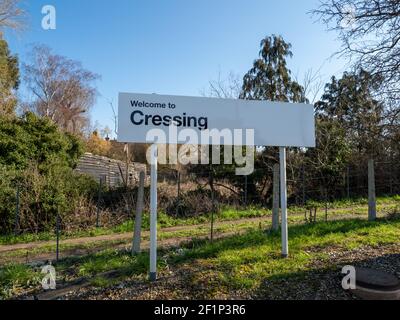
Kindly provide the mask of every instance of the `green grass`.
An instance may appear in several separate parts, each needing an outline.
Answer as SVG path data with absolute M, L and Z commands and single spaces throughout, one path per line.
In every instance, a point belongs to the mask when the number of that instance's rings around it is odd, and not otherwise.
M 100 241 L 92 242 L 81 244 L 60 244 L 59 248 L 61 256 L 67 252 L 72 252 L 78 250 L 83 250 L 100 249 L 105 247 L 116 246 L 129 242 L 122 240 L 107 240 L 105 241 Z M 4 260 L 12 260 L 13 258 L 17 258 L 26 257 L 28 261 L 33 257 L 37 255 L 48 253 L 55 253 L 56 248 L 55 243 L 50 245 L 45 245 L 39 246 L 35 248 L 14 250 L 9 252 L 4 253 L 0 256 Z
M 134 225 L 133 220 L 128 220 L 117 226 L 109 228 L 102 227 L 98 228 L 94 227 L 86 230 L 70 232 L 61 234 L 61 239 L 66 239 L 82 237 L 92 237 L 104 235 L 132 232 Z M 211 214 L 207 214 L 190 218 L 174 218 L 162 212 L 158 213 L 158 226 L 161 228 L 165 228 L 179 226 L 186 226 L 209 223 L 211 219 Z M 264 209 L 251 208 L 238 210 L 229 208 L 222 208 L 220 212 L 214 215 L 215 221 L 236 220 L 246 218 L 261 217 L 267 215 L 269 211 Z M 22 243 L 27 243 L 41 241 L 48 241 L 55 240 L 55 234 L 51 232 L 41 232 L 43 233 L 34 234 L 26 233 L 19 235 L 4 235 L 0 236 L 0 245 L 8 245 Z M 143 216 L 142 227 L 143 230 L 148 230 L 150 226 L 149 214 L 145 213 Z
M 80 250 L 78 251 L 86 250 L 90 252 L 94 250 L 99 251 L 103 250 L 108 247 L 113 247 L 126 244 L 125 245 L 130 246 L 131 242 L 131 239 L 123 239 L 119 240 L 109 240 L 92 242 L 75 244 L 66 244 L 64 243 L 60 244 L 60 253 L 62 257 L 64 254 L 74 255 L 74 251 Z M 7 261 L 12 261 L 18 258 L 23 258 L 29 260 L 38 255 L 48 253 L 55 253 L 55 245 L 54 243 L 50 245 L 42 245 L 34 248 L 26 249 L 21 249 L 15 250 L 1 254 L 2 263 L 3 265 L 7 264 Z M 167 231 L 159 232 L 158 237 L 159 240 L 165 240 L 173 238 L 188 238 L 209 236 L 210 230 L 209 224 L 204 226 L 200 226 L 194 229 L 185 230 Z M 240 223 L 228 223 L 214 227 L 215 234 L 233 231 L 238 232 L 259 226 L 258 222 L 244 222 Z M 148 235 L 142 235 L 142 241 L 150 240 Z
M 289 239 L 290 255 L 287 260 L 280 257 L 281 243 L 280 233 L 266 233 L 253 224 L 252 229 L 244 234 L 232 236 L 209 243 L 205 240 L 197 240 L 180 248 L 185 249 L 179 252 L 175 249 L 159 251 L 159 271 L 163 272 L 168 265 L 171 269 L 187 268 L 188 286 L 195 288 L 200 283 L 215 281 L 215 284 L 207 286 L 206 290 L 210 290 L 205 297 L 211 298 L 218 292 L 228 293 L 237 290 L 243 290 L 250 293 L 255 293 L 266 279 L 273 281 L 304 275 L 313 270 L 312 261 L 320 259 L 329 265 L 330 261 L 326 253 L 329 248 L 335 248 L 343 252 L 364 246 L 372 246 L 377 247 L 388 244 L 400 244 L 400 218 L 395 218 L 391 220 L 383 219 L 374 222 L 358 219 L 291 225 L 289 229 Z M 88 256 L 65 259 L 55 265 L 59 279 L 71 279 L 79 277 L 89 277 L 93 286 L 108 286 L 118 281 L 132 277 L 146 278 L 149 264 L 149 256 L 147 252 L 134 256 L 125 250 L 105 250 Z M 0 268 L 0 281 L 3 297 L 9 297 L 24 288 L 38 283 L 38 271 L 22 265 L 14 265 Z M 102 276 L 102 272 L 117 271 L 117 278 Z M 224 226 L 228 231 L 230 226 Z M 244 227 L 250 227 L 244 223 Z
M 85 257 L 79 261 L 77 276 L 92 276 L 112 270 L 118 270 L 120 273 L 128 275 L 146 273 L 148 269 L 148 263 L 149 259 L 148 254 L 142 254 L 134 256 L 127 252 L 114 250 L 105 250 L 105 251 Z
M 23 288 L 36 287 L 40 281 L 41 277 L 40 272 L 29 267 L 24 265 L 18 264 L 20 265 L 11 265 L 1 268 L 0 269 L 0 298 L 8 298 L 17 293 Z
M 289 228 L 289 236 L 290 256 L 287 260 L 280 257 L 280 237 L 279 233 L 267 235 L 259 231 L 253 231 L 246 234 L 221 240 L 213 244 L 205 243 L 192 250 L 188 250 L 184 256 L 175 257 L 174 264 L 191 263 L 196 262 L 200 265 L 212 266 L 216 277 L 220 280 L 220 285 L 224 286 L 227 291 L 234 290 L 256 290 L 265 279 L 280 279 L 289 277 L 294 275 L 303 274 L 310 271 L 310 262 L 314 259 L 327 259 L 325 249 L 331 246 L 338 247 L 342 250 L 348 250 L 364 246 L 377 246 L 387 244 L 400 243 L 400 220 L 389 222 L 385 221 L 371 222 L 360 220 L 351 220 L 349 221 L 336 221 L 332 222 L 293 226 Z M 192 285 L 201 282 L 202 273 L 193 271 Z
M 237 220 L 241 219 L 267 216 L 272 213 L 269 209 L 258 207 L 251 207 L 244 209 L 238 209 L 230 207 L 222 207 L 220 211 L 214 215 L 215 221 Z M 61 239 L 65 239 L 81 237 L 92 237 L 104 235 L 132 232 L 133 228 L 133 221 L 129 220 L 119 225 L 108 229 L 103 227 L 97 228 L 93 227 L 86 230 L 70 232 L 61 234 Z M 330 214 L 349 214 L 350 210 L 354 214 L 366 214 L 366 207 L 369 201 L 363 197 L 358 199 L 340 200 L 327 204 L 330 210 Z M 185 226 L 209 223 L 211 219 L 211 214 L 206 214 L 195 217 L 187 218 L 177 218 L 169 216 L 161 211 L 158 216 L 158 224 L 160 228 L 165 228 L 177 226 Z M 17 236 L 11 235 L 0 235 L 0 245 L 7 245 L 21 243 L 27 243 L 39 241 L 50 241 L 55 239 L 55 234 L 52 232 L 42 232 L 44 233 L 33 234 L 25 233 Z M 393 209 L 400 205 L 400 196 L 395 196 L 391 197 L 377 197 L 377 207 L 378 211 Z M 319 208 L 319 216 L 325 205 L 323 202 L 309 202 L 306 207 L 315 206 Z M 291 206 L 288 214 L 301 213 L 305 211 L 304 207 Z M 143 229 L 148 230 L 150 225 L 149 214 L 145 213 L 143 216 Z

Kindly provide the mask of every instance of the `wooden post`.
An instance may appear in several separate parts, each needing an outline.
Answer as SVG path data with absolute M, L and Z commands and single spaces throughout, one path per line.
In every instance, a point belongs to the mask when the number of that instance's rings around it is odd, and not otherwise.
M 328 204 L 326 201 L 325 206 L 325 221 L 328 222 Z
M 14 234 L 17 235 L 19 230 L 19 220 L 20 202 L 20 187 L 18 183 L 17 187 L 16 196 L 16 204 L 15 217 Z
M 393 196 L 393 173 L 394 172 L 390 172 L 390 196 Z M 394 166 L 393 167 L 393 163 L 394 162 L 390 161 L 390 170 L 392 171 Z
M 126 188 L 128 188 L 129 184 L 129 145 L 127 144 L 125 145 L 126 149 L 126 169 L 125 178 Z
M 102 187 L 102 179 L 100 176 L 99 182 L 99 186 L 98 195 L 97 204 L 96 221 L 96 228 L 99 228 L 99 224 L 100 208 L 101 197 Z
M 144 193 L 145 173 L 141 170 L 139 177 L 139 185 L 137 198 L 136 209 L 135 221 L 134 232 L 133 245 L 132 250 L 132 254 L 136 254 L 140 253 L 141 249 L 141 237 L 142 217 L 142 213 L 144 205 Z
M 350 166 L 347 166 L 347 175 L 346 173 L 347 181 L 347 197 L 349 200 L 350 196 Z
M 58 263 L 59 259 L 59 249 L 60 231 L 60 218 L 59 209 L 57 210 L 56 225 L 56 260 Z
M 306 198 L 305 181 L 305 169 L 303 164 L 302 169 L 302 205 L 305 206 L 306 202 Z
M 325 221 L 328 222 L 328 191 L 326 187 L 325 192 Z
M 248 197 L 248 177 L 246 174 L 244 177 L 244 203 L 245 207 L 247 207 Z
M 211 222 L 210 239 L 212 244 L 214 237 L 214 220 L 215 202 L 214 185 L 214 181 L 213 170 L 211 167 L 210 178 L 211 193 L 212 203 Z
M 179 216 L 180 202 L 180 195 L 181 191 L 180 193 L 181 185 L 181 175 L 179 171 L 177 173 L 177 201 L 176 210 L 176 214 L 177 218 Z
M 178 176 L 177 177 L 178 181 L 177 190 L 178 188 L 177 193 L 178 199 L 180 199 L 180 195 L 181 191 L 180 193 L 181 185 L 181 174 L 182 173 L 178 172 Z
M 280 185 L 279 181 L 280 177 L 279 174 L 280 168 L 279 164 L 275 164 L 273 168 L 273 199 L 272 220 L 272 230 L 274 231 L 278 231 L 279 229 L 279 201 L 280 201 L 279 197 L 280 189 Z
M 368 163 L 368 211 L 368 215 L 369 221 L 373 221 L 376 220 L 376 198 L 375 181 L 374 164 L 374 160 L 369 158 Z

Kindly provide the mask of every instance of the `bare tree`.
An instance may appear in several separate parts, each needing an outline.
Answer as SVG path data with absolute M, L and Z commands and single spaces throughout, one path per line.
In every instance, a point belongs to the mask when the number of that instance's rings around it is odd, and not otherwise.
M 320 73 L 321 68 L 316 71 L 312 70 L 314 69 L 309 69 L 304 73 L 302 81 L 298 78 L 300 77 L 295 76 L 295 81 L 301 84 L 304 89 L 305 96 L 307 99 L 309 103 L 314 104 L 318 99 L 318 98 L 322 91 L 324 86 L 324 82 L 322 80 Z
M 220 98 L 237 99 L 239 98 L 242 88 L 242 81 L 239 76 L 230 71 L 227 77 L 223 78 L 220 71 L 218 74 L 218 78 L 209 82 L 209 87 L 207 90 L 203 90 L 201 93 L 203 96 Z
M 25 13 L 19 6 L 21 0 L 0 0 L 0 37 L 1 35 L 1 29 L 8 28 L 16 30 L 23 28 L 23 20 Z
M 99 76 L 82 68 L 80 63 L 52 53 L 48 47 L 42 46 L 35 46 L 32 51 L 30 64 L 23 64 L 24 74 L 24 78 L 35 99 L 30 107 L 38 114 L 50 118 L 62 128 L 70 132 L 76 133 L 80 133 L 85 126 L 88 125 L 89 117 L 89 110 L 93 106 L 97 92 L 93 83 Z
M 319 8 L 311 12 L 328 26 L 329 30 L 333 30 L 338 32 L 343 45 L 339 54 L 347 56 L 352 60 L 357 68 L 366 70 L 373 74 L 378 74 L 385 77 L 386 81 L 386 92 L 392 96 L 400 94 L 400 0 L 321 0 Z
M 112 118 L 114 125 L 114 131 L 115 135 L 118 135 L 118 116 L 117 114 L 115 106 L 114 108 L 114 103 L 112 99 L 106 99 L 111 109 L 113 115 Z

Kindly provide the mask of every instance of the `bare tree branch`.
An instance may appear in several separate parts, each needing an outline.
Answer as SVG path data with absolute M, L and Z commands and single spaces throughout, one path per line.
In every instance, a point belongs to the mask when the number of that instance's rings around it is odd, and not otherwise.
M 35 46 L 32 51 L 30 64 L 23 64 L 25 78 L 28 87 L 36 98 L 30 107 L 39 115 L 48 117 L 58 124 L 61 128 L 74 133 L 80 133 L 88 123 L 89 111 L 94 103 L 97 92 L 92 84 L 99 76 L 82 68 L 80 63 L 52 53 L 48 47 L 42 46 Z
M 0 37 L 3 30 L 9 28 L 15 30 L 21 30 L 24 26 L 24 22 L 25 12 L 19 7 L 21 0 L 0 0 Z
M 342 41 L 342 48 L 337 54 L 348 57 L 352 60 L 356 68 L 366 70 L 372 74 L 378 74 L 385 77 L 387 94 L 398 96 L 400 95 L 400 0 L 321 0 L 319 7 L 311 12 L 320 21 L 327 25 L 328 29 L 338 32 L 340 40 Z

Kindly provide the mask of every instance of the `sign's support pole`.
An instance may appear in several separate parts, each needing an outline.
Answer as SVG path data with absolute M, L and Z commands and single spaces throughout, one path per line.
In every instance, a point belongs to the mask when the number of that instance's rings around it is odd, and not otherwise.
M 151 146 L 151 179 L 150 202 L 150 273 L 149 275 L 150 281 L 156 281 L 157 277 L 157 171 L 158 153 L 158 149 L 156 143 Z
M 282 257 L 287 258 L 288 256 L 288 235 L 287 212 L 287 192 L 286 169 L 286 147 L 280 147 L 280 175 L 281 183 L 280 181 L 281 188 L 280 193 L 281 191 L 281 212 L 282 218 L 281 216 L 282 249 Z

